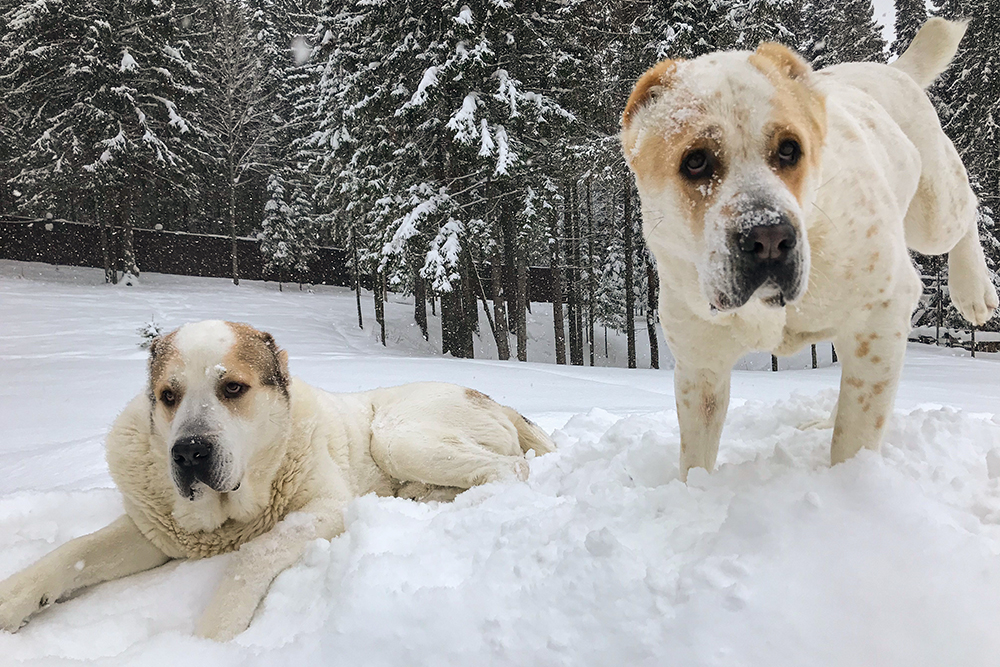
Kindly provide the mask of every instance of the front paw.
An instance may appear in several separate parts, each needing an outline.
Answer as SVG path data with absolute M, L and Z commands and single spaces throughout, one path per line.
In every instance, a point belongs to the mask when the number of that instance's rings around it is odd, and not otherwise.
M 0 583 L 0 629 L 13 633 L 25 625 L 29 617 L 54 601 L 52 595 L 47 594 L 43 588 L 39 586 L 33 577 L 22 572 L 11 577 Z
M 226 600 L 224 596 L 217 595 L 210 603 L 208 608 L 204 611 L 196 626 L 195 634 L 200 637 L 220 642 L 226 642 L 234 638 L 248 628 L 251 621 L 257 605 L 243 601 L 231 599 Z

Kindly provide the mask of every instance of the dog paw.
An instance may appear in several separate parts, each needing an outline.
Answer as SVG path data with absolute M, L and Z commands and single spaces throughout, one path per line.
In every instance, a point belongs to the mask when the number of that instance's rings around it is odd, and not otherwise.
M 829 417 L 807 421 L 797 425 L 798 430 L 802 431 L 809 430 L 823 430 L 832 429 L 834 426 L 834 415 Z
M 0 583 L 0 629 L 13 633 L 25 625 L 30 616 L 54 602 L 54 597 L 41 591 L 34 581 L 21 575 L 15 575 Z
M 219 642 L 228 642 L 246 630 L 252 619 L 254 609 L 233 609 L 221 610 L 210 605 L 198 621 L 195 632 L 196 636 Z
M 968 267 L 951 265 L 949 272 L 949 289 L 951 298 L 960 314 L 969 322 L 975 326 L 981 326 L 993 317 L 998 306 L 998 295 L 996 290 L 985 271 L 985 266 L 982 271 L 975 267 Z

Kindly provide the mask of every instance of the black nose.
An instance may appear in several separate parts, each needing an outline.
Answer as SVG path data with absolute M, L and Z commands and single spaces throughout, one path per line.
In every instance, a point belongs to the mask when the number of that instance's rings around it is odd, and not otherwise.
M 177 440 L 171 450 L 172 461 L 178 466 L 185 468 L 198 468 L 207 465 L 211 457 L 213 446 L 211 442 L 198 437 L 188 437 Z
M 741 250 L 752 257 L 758 264 L 775 264 L 783 262 L 794 248 L 797 242 L 796 231 L 791 224 L 784 223 L 754 226 L 740 236 L 739 246 Z

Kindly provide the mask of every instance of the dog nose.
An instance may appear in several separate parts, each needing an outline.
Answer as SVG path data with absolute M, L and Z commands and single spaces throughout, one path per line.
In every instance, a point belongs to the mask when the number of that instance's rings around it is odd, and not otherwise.
M 180 467 L 189 468 L 197 468 L 206 465 L 209 461 L 211 457 L 213 446 L 211 442 L 197 437 L 189 437 L 178 440 L 172 448 L 171 455 L 173 462 Z
M 797 243 L 796 232 L 791 224 L 783 222 L 778 224 L 762 225 L 752 227 L 741 235 L 740 242 L 741 250 L 754 258 L 758 264 L 775 264 L 783 262 Z

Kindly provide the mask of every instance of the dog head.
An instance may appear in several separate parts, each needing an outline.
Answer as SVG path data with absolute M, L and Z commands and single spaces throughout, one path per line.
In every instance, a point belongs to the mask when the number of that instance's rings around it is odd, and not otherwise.
M 764 44 L 755 52 L 714 53 L 691 61 L 664 61 L 647 71 L 637 82 L 623 114 L 622 140 L 625 157 L 634 174 L 643 205 L 644 233 L 653 251 L 690 262 L 696 267 L 702 294 L 712 308 L 722 311 L 738 309 L 754 296 L 775 307 L 797 300 L 806 291 L 810 259 L 805 216 L 815 198 L 826 122 L 824 97 L 813 87 L 813 71 L 797 54 L 778 44 Z
M 184 500 L 197 501 L 210 494 L 229 494 L 240 489 L 250 464 L 260 454 L 282 442 L 289 428 L 289 378 L 286 353 L 278 348 L 270 335 L 243 324 L 218 321 L 205 321 L 186 325 L 152 342 L 149 360 L 149 389 L 152 428 L 165 448 L 175 489 Z

